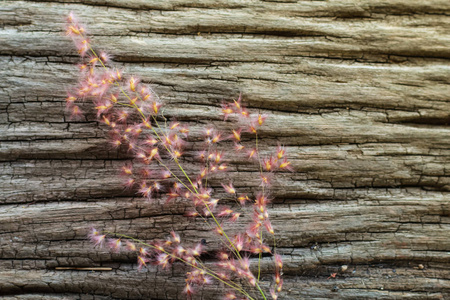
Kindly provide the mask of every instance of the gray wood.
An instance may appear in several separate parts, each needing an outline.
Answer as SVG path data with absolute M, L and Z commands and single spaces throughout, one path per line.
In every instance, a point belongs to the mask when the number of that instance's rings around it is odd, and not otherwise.
M 189 244 L 206 237 L 209 251 L 218 250 L 213 235 L 203 223 L 182 217 L 189 204 L 182 202 L 149 204 L 121 188 L 117 170 L 130 156 L 125 152 L 112 150 L 107 141 L 106 128 L 96 122 L 92 111 L 80 122 L 70 121 L 65 114 L 65 91 L 76 83 L 76 51 L 63 33 L 64 17 L 71 10 L 87 22 L 94 44 L 112 54 L 115 63 L 150 83 L 167 104 L 165 114 L 190 122 L 195 136 L 199 130 L 198 119 L 210 120 L 220 126 L 219 104 L 242 93 L 249 108 L 267 113 L 269 117 L 261 135 L 264 147 L 285 144 L 296 172 L 278 174 L 272 192 L 271 218 L 278 233 L 278 247 L 285 260 L 285 287 L 280 299 L 450 299 L 450 203 L 449 199 L 450 183 L 450 65 L 450 5 L 446 0 L 340 1 L 211 1 L 170 0 L 166 1 L 63 0 L 59 1 L 1 1 L 0 8 L 0 294 L 6 299 L 182 299 L 183 267 L 177 264 L 172 271 L 138 272 L 134 255 L 95 250 L 84 238 L 90 226 L 98 226 L 149 240 L 165 237 L 172 228 L 180 232 Z M 214 187 L 231 177 L 241 190 L 250 192 L 258 189 L 257 168 L 234 158 L 232 172 L 211 182 Z M 207 286 L 194 299 L 216 299 L 223 294 L 219 286 Z M 100 267 L 114 268 L 109 272 L 58 270 L 54 267 Z M 270 281 L 271 257 L 263 259 L 263 286 Z M 344 273 L 338 271 L 343 264 L 349 267 Z M 245 219 L 230 229 L 241 228 Z M 337 271 L 336 278 L 327 278 Z

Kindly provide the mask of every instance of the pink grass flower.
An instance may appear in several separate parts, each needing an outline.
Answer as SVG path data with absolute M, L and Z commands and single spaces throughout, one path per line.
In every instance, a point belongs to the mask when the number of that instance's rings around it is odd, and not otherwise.
M 103 51 L 99 53 L 99 59 L 101 60 L 103 64 L 107 64 L 111 59 L 111 56 L 107 53 Z
M 276 152 L 277 154 L 277 159 L 279 160 L 283 158 L 286 154 L 286 149 L 282 145 L 278 144 Z
M 70 109 L 71 114 L 70 116 L 70 120 L 77 120 L 77 121 L 82 119 L 83 117 L 83 112 L 79 106 L 75 105 Z
M 232 183 L 228 184 L 229 185 L 222 184 L 223 189 L 224 188 L 227 193 L 231 194 L 235 194 L 236 192 L 235 188 L 233 187 Z
M 139 255 L 137 259 L 138 265 L 138 270 L 142 270 L 142 268 L 147 266 L 147 263 L 151 262 L 150 261 L 150 259 L 146 257 Z
M 281 255 L 277 254 L 275 254 L 275 264 L 278 269 L 282 269 L 283 267 L 283 263 Z
M 265 114 L 258 114 L 258 116 L 256 121 L 260 127 L 261 126 L 262 126 L 265 121 L 267 117 L 267 115 Z
M 171 177 L 172 175 L 170 171 L 166 170 L 162 170 L 161 172 L 161 176 L 163 179 L 167 179 Z
M 120 252 L 122 244 L 121 239 L 109 239 L 107 243 L 108 247 L 114 252 Z
M 202 254 L 203 250 L 203 245 L 200 243 L 198 244 L 193 248 L 188 250 L 188 253 L 193 256 L 195 257 L 196 256 L 200 256 Z
M 240 142 L 241 140 L 241 135 L 242 129 L 236 129 L 238 130 L 233 129 L 232 131 L 232 135 L 229 137 L 232 138 L 237 141 L 235 142 Z
M 249 197 L 247 195 L 243 194 L 244 195 L 240 195 L 237 199 L 241 205 L 242 206 L 243 206 L 247 203 L 246 202 L 250 201 Z
M 257 159 L 258 152 L 256 148 L 254 148 L 247 151 L 247 158 L 250 159 Z
M 136 182 L 137 181 L 133 178 L 126 178 L 123 184 L 125 188 L 125 190 L 129 190 L 133 188 L 135 186 Z
M 140 255 L 143 256 L 148 256 L 150 254 L 148 249 L 143 247 L 140 247 L 139 252 Z
M 106 235 L 103 235 L 98 231 L 94 228 L 92 228 L 90 234 L 88 234 L 88 236 L 89 240 L 95 245 L 93 246 L 101 248 L 104 246 Z
M 275 290 L 274 289 L 270 289 L 270 293 L 273 300 L 277 300 L 278 298 L 278 296 Z
M 272 235 L 274 235 L 274 230 L 270 221 L 271 220 L 266 220 L 264 223 L 264 225 L 267 231 Z
M 90 42 L 88 39 L 85 39 L 81 40 L 77 40 L 75 41 L 75 45 L 81 57 L 84 57 L 89 50 L 90 50 L 91 44 L 90 46 Z
M 144 197 L 150 200 L 152 196 L 153 191 L 153 187 L 151 186 L 147 186 L 146 182 L 142 183 L 140 188 L 138 192 L 139 193 Z
M 235 237 L 234 241 L 233 241 L 235 246 L 238 251 L 241 251 L 244 247 L 245 240 L 243 235 L 241 234 L 240 234 Z
M 209 208 L 214 211 L 216 209 L 217 205 L 220 200 L 221 199 L 210 199 L 207 203 Z
M 234 145 L 234 149 L 236 152 L 240 152 L 241 151 L 245 148 L 242 144 L 236 143 Z
M 219 260 L 226 261 L 230 258 L 230 255 L 228 253 L 224 252 L 219 252 L 217 255 L 217 257 Z
M 217 216 L 220 217 L 228 216 L 232 214 L 233 212 L 234 211 L 229 208 L 225 207 L 223 208 L 218 212 Z
M 242 94 L 239 94 L 239 96 L 237 100 L 232 99 L 234 100 L 232 101 L 235 102 L 230 105 L 234 106 L 234 110 L 237 112 L 241 110 L 243 108 L 241 103 L 242 101 Z
M 229 115 L 234 113 L 234 110 L 227 104 L 222 104 L 222 112 L 224 116 L 224 121 L 226 121 Z
M 126 249 L 129 251 L 133 251 L 133 252 L 137 250 L 136 246 L 133 242 L 127 241 L 126 242 Z
M 242 94 L 234 101 L 220 105 L 225 121 L 232 115 L 237 124 L 229 136 L 208 124 L 202 136 L 196 126 L 191 128 L 171 115 L 168 120 L 162 113 L 163 102 L 152 89 L 135 76 L 123 78 L 123 71 L 112 67 L 110 55 L 94 48 L 85 28 L 71 13 L 67 18 L 66 34 L 74 41 L 76 49 L 82 58 L 79 69 L 80 79 L 77 88 L 66 97 L 67 109 L 75 119 L 81 118 L 82 113 L 77 101 L 89 99 L 93 100 L 98 119 L 108 127 L 112 146 L 121 147 L 134 157 L 133 161 L 121 169 L 127 187 L 149 199 L 167 197 L 168 201 L 176 198 L 191 205 L 185 216 L 201 217 L 203 221 L 221 222 L 212 226 L 225 242 L 225 237 L 231 237 L 231 245 L 224 243 L 219 255 L 220 262 L 212 267 L 218 278 L 237 284 L 246 283 L 245 290 L 257 284 L 256 276 L 250 271 L 250 258 L 244 255 L 271 253 L 271 248 L 263 242 L 274 233 L 267 206 L 269 199 L 265 194 L 257 194 L 253 207 L 253 213 L 250 221 L 239 219 L 241 214 L 246 215 L 242 206 L 252 201 L 246 194 L 238 196 L 232 182 L 221 184 L 228 195 L 223 200 L 229 202 L 237 200 L 239 205 L 219 206 L 219 199 L 213 192 L 223 193 L 210 187 L 221 183 L 226 177 L 220 172 L 235 168 L 238 155 L 252 160 L 264 170 L 260 177 L 262 187 L 269 186 L 274 171 L 293 171 L 292 164 L 286 157 L 284 147 L 280 146 L 265 159 L 260 160 L 260 153 L 271 153 L 259 149 L 257 144 L 252 148 L 249 141 L 242 142 L 242 132 L 256 133 L 265 122 L 267 115 L 254 113 L 243 105 Z M 208 273 L 200 259 L 208 250 L 204 241 L 190 247 L 182 245 L 180 236 L 173 231 L 163 240 L 151 241 L 151 247 L 137 249 L 137 244 L 128 239 L 108 238 L 93 228 L 87 237 L 97 247 L 103 247 L 105 243 L 114 253 L 124 249 L 137 252 L 137 263 L 139 271 L 151 262 L 166 269 L 179 258 L 192 267 L 186 275 L 185 293 L 191 298 L 195 287 L 211 283 L 213 279 Z M 270 292 L 275 300 L 282 287 L 282 257 L 275 253 L 275 284 Z M 246 294 L 235 296 L 239 289 L 225 294 L 225 299 L 244 299 Z M 201 152 L 197 157 L 190 151 L 198 146 Z M 240 229 L 230 235 L 229 227 Z M 190 169 L 191 165 L 201 159 L 201 163 Z M 228 155 L 232 147 L 238 154 Z M 239 220 L 243 224 L 227 226 Z M 257 193 L 254 186 L 249 193 Z M 194 137 L 188 135 L 192 129 Z M 168 194 L 161 196 L 161 190 Z M 227 139 L 232 141 L 219 143 Z
M 69 92 L 67 94 L 67 98 L 65 99 L 66 101 L 66 107 L 70 108 L 71 107 L 74 105 L 75 101 L 77 101 L 78 97 L 77 99 L 76 95 L 73 94 Z
M 261 181 L 260 186 L 269 187 L 272 183 L 273 176 L 272 173 L 263 173 L 261 174 L 260 175 L 260 179 Z
M 233 213 L 229 219 L 229 221 L 233 223 L 237 221 L 239 218 L 241 214 L 239 213 Z
M 287 170 L 293 172 L 294 170 L 292 166 L 291 167 L 291 162 L 286 159 L 288 158 L 284 158 L 283 160 L 278 167 L 279 167 L 279 169 Z
M 162 268 L 166 268 L 168 266 L 169 262 L 170 256 L 165 253 L 159 253 L 156 259 L 156 264 L 161 266 Z
M 179 234 L 178 235 L 175 231 L 171 231 L 171 234 L 173 242 L 178 243 L 182 242 L 181 241 Z
M 192 295 L 196 292 L 195 291 L 192 285 L 188 283 L 186 283 L 186 285 L 183 291 L 183 292 L 188 295 L 187 296 L 191 299 Z
M 236 300 L 237 298 L 236 294 L 233 292 L 229 292 L 225 294 L 224 299 L 225 300 Z
M 113 106 L 113 104 L 107 100 L 103 100 L 96 103 L 95 109 L 97 109 L 97 117 L 98 117 L 103 114 L 107 113 Z
M 248 110 L 244 108 L 243 107 L 239 113 L 239 117 L 244 120 L 250 117 L 250 114 Z
M 276 158 L 272 157 L 267 157 L 262 160 L 262 164 L 266 171 L 271 172 L 269 171 L 273 171 L 276 166 L 277 161 Z
M 133 168 L 132 164 L 128 163 L 123 166 L 122 166 L 121 170 L 124 175 L 133 175 Z
M 128 86 L 127 86 L 130 91 L 135 92 L 140 81 L 137 77 L 133 76 L 128 79 Z
M 166 202 L 168 202 L 181 196 L 180 195 L 180 194 L 176 192 L 173 190 L 166 194 L 167 196 Z

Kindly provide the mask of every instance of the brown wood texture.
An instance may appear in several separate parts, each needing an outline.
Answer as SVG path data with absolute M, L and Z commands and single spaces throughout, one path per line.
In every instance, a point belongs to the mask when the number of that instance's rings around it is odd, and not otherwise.
M 228 100 L 242 93 L 249 108 L 270 114 L 261 136 L 263 146 L 286 145 L 296 172 L 278 174 L 272 189 L 271 217 L 278 234 L 278 248 L 285 260 L 285 286 L 280 299 L 450 299 L 450 293 L 450 159 L 450 5 L 448 0 L 397 0 L 297 1 L 129 0 L 60 0 L 56 1 L 0 1 L 0 294 L 5 299 L 183 299 L 184 269 L 179 264 L 167 272 L 153 268 L 146 272 L 138 272 L 135 255 L 95 250 L 84 238 L 92 225 L 148 240 L 165 237 L 171 229 L 178 230 L 189 244 L 206 238 L 209 251 L 217 249 L 213 234 L 199 221 L 188 220 L 182 216 L 188 204 L 179 201 L 169 205 L 150 204 L 122 190 L 117 170 L 130 156 L 110 149 L 103 126 L 98 125 L 92 112 L 82 121 L 69 121 L 64 113 L 66 90 L 77 82 L 76 54 L 71 41 L 63 35 L 64 16 L 71 10 L 87 23 L 95 45 L 113 55 L 115 63 L 150 83 L 167 104 L 165 114 L 190 122 L 194 128 L 205 119 L 220 123 L 216 112 L 222 100 Z M 238 188 L 250 192 L 258 189 L 256 168 L 236 159 L 225 180 L 232 179 Z M 224 292 L 214 284 L 201 290 L 193 299 L 219 299 Z M 270 281 L 271 256 L 263 259 L 263 287 Z M 55 270 L 56 267 L 105 267 L 113 271 Z M 339 271 L 342 265 L 349 266 L 345 272 Z

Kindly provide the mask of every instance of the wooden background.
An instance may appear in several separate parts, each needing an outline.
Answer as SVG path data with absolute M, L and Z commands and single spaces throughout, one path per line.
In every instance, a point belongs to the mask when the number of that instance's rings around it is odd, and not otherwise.
M 107 143 L 105 128 L 98 125 L 93 114 L 78 122 L 68 120 L 64 113 L 66 90 L 77 82 L 76 54 L 71 41 L 63 35 L 64 16 L 71 10 L 87 22 L 96 45 L 114 56 L 115 63 L 150 83 L 168 104 L 167 113 L 195 123 L 202 119 L 217 119 L 216 109 L 223 100 L 228 100 L 242 92 L 249 107 L 268 113 L 270 117 L 262 134 L 264 146 L 273 146 L 279 142 L 287 146 L 296 172 L 279 174 L 273 188 L 272 220 L 278 232 L 279 248 L 285 259 L 285 287 L 281 299 L 450 299 L 450 200 L 450 76 L 450 3 L 446 0 L 259 1 L 255 0 L 214 1 L 176 0 L 56 0 L 52 1 L 0 1 L 0 294 L 6 299 L 181 299 L 184 279 L 180 265 L 171 271 L 137 272 L 134 255 L 97 252 L 84 238 L 90 226 L 110 229 L 145 239 L 162 238 L 173 228 L 181 232 L 187 242 L 197 242 L 202 238 L 213 239 L 200 222 L 193 223 L 182 216 L 186 205 L 180 202 L 167 207 L 149 205 L 140 199 L 122 191 L 116 171 L 128 158 L 126 154 L 111 150 Z M 253 192 L 257 187 L 253 168 L 236 163 L 230 175 L 239 188 Z M 57 271 L 58 266 L 103 266 L 114 268 L 109 272 Z M 195 299 L 219 299 L 221 292 L 215 285 L 198 292 Z M 266 268 L 272 258 L 264 259 L 264 284 L 271 277 Z M 342 265 L 348 265 L 348 271 L 338 272 Z M 339 273 L 335 279 L 327 279 L 334 271 Z

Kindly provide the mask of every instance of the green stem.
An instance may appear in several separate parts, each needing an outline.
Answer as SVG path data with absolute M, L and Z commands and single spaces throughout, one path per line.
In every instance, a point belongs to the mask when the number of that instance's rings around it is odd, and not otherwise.
M 257 132 L 255 132 L 255 136 L 256 150 L 257 153 L 261 178 L 263 174 L 263 171 L 261 161 L 258 144 L 258 136 Z M 258 264 L 258 283 L 260 279 L 261 269 L 260 267 L 262 258 L 262 253 L 259 253 Z M 262 228 L 260 231 L 260 237 L 259 239 L 261 247 L 263 242 L 262 235 Z M 264 183 L 262 186 L 262 192 L 264 196 Z

